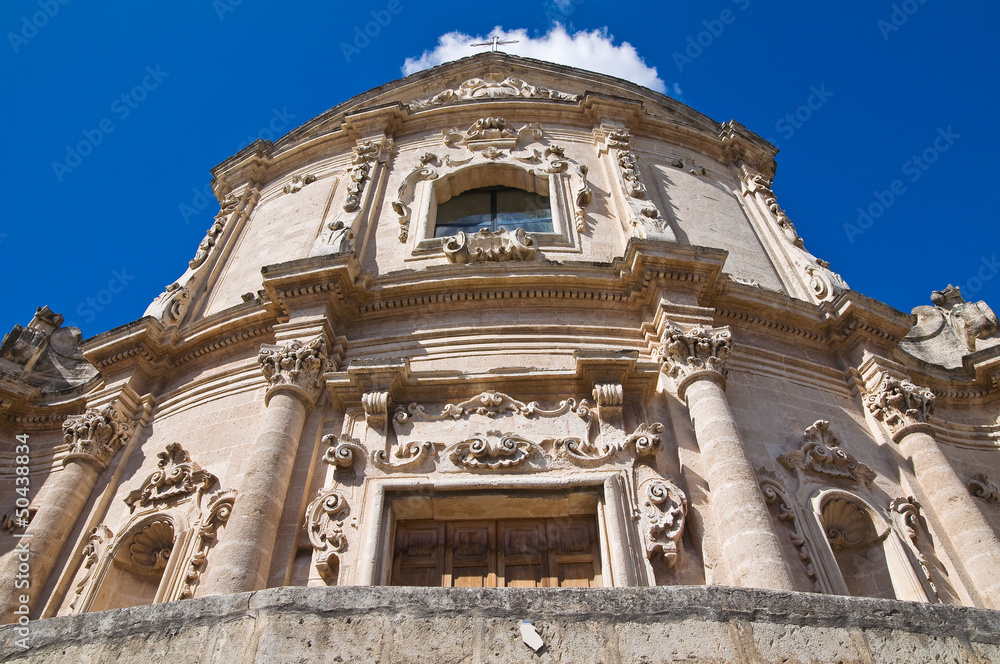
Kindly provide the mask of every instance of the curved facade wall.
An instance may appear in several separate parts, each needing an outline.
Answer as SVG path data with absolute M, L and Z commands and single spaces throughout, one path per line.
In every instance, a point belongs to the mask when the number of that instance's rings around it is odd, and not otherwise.
M 827 263 L 809 253 L 771 191 L 775 149 L 737 122 L 719 124 L 666 97 L 617 79 L 501 54 L 483 54 L 409 77 L 353 98 L 272 143 L 258 141 L 213 170 L 221 209 L 185 272 L 135 322 L 83 342 L 72 381 L 30 388 L 31 370 L 62 320 L 48 311 L 3 344 L 4 433 L 14 481 L 15 434 L 30 435 L 30 514 L 11 511 L 2 574 L 17 575 L 19 542 L 32 541 L 32 587 L 3 599 L 8 622 L 22 613 L 44 618 L 285 586 L 435 585 L 489 587 L 732 586 L 994 608 L 1000 605 L 1000 491 L 989 471 L 998 462 L 997 318 L 985 303 L 968 303 L 950 286 L 908 316 L 851 290 Z M 548 197 L 552 231 L 503 230 L 435 237 L 437 210 L 446 202 L 483 187 L 503 187 Z M 0 488 L 4 502 L 19 509 L 13 480 Z

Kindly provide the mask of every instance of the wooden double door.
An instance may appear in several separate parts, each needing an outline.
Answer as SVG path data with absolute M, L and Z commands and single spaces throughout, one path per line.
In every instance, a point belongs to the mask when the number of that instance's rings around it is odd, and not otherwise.
M 602 583 L 596 519 L 593 515 L 549 518 L 461 521 L 399 521 L 396 529 L 391 578 L 391 585 L 416 586 L 478 587 L 600 587 Z

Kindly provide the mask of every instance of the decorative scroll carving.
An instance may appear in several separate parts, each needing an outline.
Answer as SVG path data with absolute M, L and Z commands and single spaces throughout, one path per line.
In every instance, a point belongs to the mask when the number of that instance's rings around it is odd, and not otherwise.
M 959 289 L 949 284 L 947 288 L 931 293 L 932 306 L 925 305 L 916 307 L 911 312 L 917 316 L 917 322 L 900 343 L 900 348 L 915 357 L 929 363 L 951 369 L 963 366 L 963 358 L 970 353 L 1000 344 L 1000 322 L 994 312 L 984 301 L 966 302 Z
M 985 301 L 973 302 L 966 302 L 961 294 L 960 289 L 949 284 L 945 290 L 935 291 L 931 294 L 931 299 L 934 305 L 944 312 L 949 323 L 957 336 L 964 344 L 967 351 L 972 352 L 977 349 L 976 339 L 984 340 L 994 336 L 1000 329 L 1000 322 L 995 314 Z
M 784 487 L 780 482 L 775 474 L 765 468 L 760 468 L 757 472 L 761 476 L 765 478 L 760 485 L 764 497 L 767 504 L 776 509 L 776 517 L 789 528 L 789 539 L 798 552 L 799 558 L 803 565 L 807 576 L 810 580 L 814 591 L 821 592 L 822 588 L 812 558 L 806 538 L 803 534 L 795 511 L 791 506 Z
M 444 446 L 428 441 L 415 442 L 397 446 L 391 456 L 384 450 L 376 450 L 372 452 L 370 459 L 372 464 L 378 468 L 388 471 L 414 468 L 422 464 L 426 461 L 437 457 L 438 448 Z
M 698 371 L 710 371 L 720 374 L 724 379 L 727 375 L 727 363 L 732 349 L 732 337 L 729 327 L 711 328 L 700 325 L 695 325 L 685 331 L 671 324 L 664 330 L 664 339 L 659 349 L 659 354 L 670 376 L 681 380 Z
M 188 453 L 177 442 L 166 446 L 166 451 L 158 454 L 157 469 L 145 480 L 140 488 L 129 493 L 124 502 L 130 506 L 130 511 L 135 511 L 137 507 L 161 506 L 198 492 L 204 492 L 217 482 L 217 478 L 212 474 L 202 469 L 192 461 Z
M 883 371 L 877 388 L 865 395 L 865 403 L 872 414 L 887 425 L 893 433 L 908 425 L 925 422 L 933 409 L 934 394 L 929 389 L 917 386 L 908 380 L 897 378 Z
M 364 408 L 367 423 L 370 428 L 384 434 L 386 430 L 388 417 L 388 411 L 390 400 L 389 393 L 385 391 L 369 391 L 362 394 L 362 404 Z
M 778 203 L 772 189 L 772 183 L 762 175 L 756 174 L 750 180 L 749 192 L 759 194 L 763 202 L 789 241 L 799 247 L 803 247 L 803 241 L 787 215 Z
M 854 550 L 865 547 L 877 540 L 877 534 L 868 515 L 854 503 L 842 498 L 834 498 L 824 503 L 821 509 L 821 514 L 823 526 L 831 547 L 835 550 Z
M 646 197 L 646 189 L 639 171 L 637 158 L 631 149 L 631 135 L 627 130 L 603 127 L 598 130 L 598 139 L 603 141 L 606 148 L 611 154 L 616 164 L 623 188 L 627 195 L 632 217 L 629 221 L 634 228 L 646 229 L 658 233 L 663 233 L 663 223 L 659 211 Z
M 484 434 L 476 434 L 472 437 L 453 445 L 445 451 L 446 456 L 457 465 L 476 470 L 492 470 L 505 469 L 520 465 L 534 455 L 544 453 L 538 445 L 514 434 L 491 430 Z
M 755 174 L 746 173 L 748 178 L 744 185 L 744 196 L 757 195 L 786 239 L 794 248 L 791 255 L 793 261 L 801 271 L 813 295 L 819 300 L 829 300 L 850 288 L 840 275 L 832 271 L 828 262 L 814 256 L 805 249 L 803 241 L 787 215 L 777 202 L 776 197 L 771 188 L 771 181 L 759 173 Z
M 135 427 L 134 423 L 125 418 L 116 407 L 116 402 L 112 401 L 100 409 L 92 408 L 82 415 L 69 418 L 63 423 L 64 442 L 69 448 L 69 454 L 64 463 L 75 458 L 84 458 L 97 463 L 103 471 L 120 448 L 131 435 Z
M 195 549 L 188 564 L 185 580 L 179 595 L 181 599 L 191 598 L 200 579 L 200 575 L 206 563 L 209 550 L 217 537 L 218 529 L 226 523 L 231 514 L 237 492 L 233 490 L 215 492 L 205 509 L 197 531 Z
M 339 566 L 339 555 L 346 550 L 348 542 L 343 532 L 343 520 L 341 513 L 348 508 L 345 498 L 332 489 L 324 489 L 307 507 L 305 524 L 310 542 L 314 548 L 316 567 L 322 577 L 331 583 L 335 583 Z
M 202 265 L 207 259 L 212 249 L 215 245 L 224 228 L 240 201 L 235 195 L 228 194 L 220 205 L 220 210 L 199 246 L 194 257 L 189 263 L 189 268 L 194 269 Z
M 600 465 L 625 455 L 635 458 L 654 455 L 662 448 L 662 440 L 660 436 L 665 430 L 663 425 L 659 423 L 642 424 L 622 441 L 606 445 L 593 444 L 576 438 L 565 438 L 554 441 L 553 448 L 556 454 L 577 465 L 590 466 Z
M 930 572 L 927 559 L 918 548 L 919 536 L 919 505 L 913 496 L 905 498 L 894 498 L 890 505 L 890 509 L 894 515 L 897 525 L 906 537 L 905 540 L 910 550 L 918 561 L 925 579 L 934 596 L 940 599 L 937 589 Z
M 521 227 L 511 232 L 504 228 L 494 232 L 483 228 L 474 234 L 467 234 L 461 231 L 455 235 L 443 238 L 442 243 L 445 255 L 451 263 L 503 262 L 532 259 L 536 252 L 536 240 Z
M 818 475 L 828 478 L 847 480 L 856 483 L 871 484 L 876 474 L 867 466 L 858 462 L 853 456 L 840 447 L 840 442 L 830 430 L 830 422 L 823 420 L 819 420 L 806 429 L 800 449 L 783 454 L 777 460 L 789 470 Z
M 263 344 L 257 359 L 266 380 L 272 388 L 286 386 L 297 388 L 313 399 L 317 397 L 323 386 L 322 377 L 328 367 L 326 343 L 323 337 L 317 337 L 306 343 L 296 340 L 280 345 Z
M 520 139 L 539 140 L 544 134 L 540 125 L 536 123 L 517 128 L 502 117 L 485 117 L 477 120 L 464 132 L 454 128 L 442 132 L 443 143 L 448 146 L 464 145 L 471 151 L 483 151 L 484 156 L 494 159 L 503 156 L 498 150 L 504 149 L 511 150 L 517 147 Z M 486 152 L 491 147 L 492 151 Z
M 602 426 L 607 425 L 617 428 L 623 428 L 623 389 L 621 383 L 599 383 L 594 386 L 593 394 Z
M 988 502 L 1000 502 L 1000 486 L 993 483 L 985 473 L 977 473 L 967 484 L 968 489 L 973 496 Z
M 324 456 L 324 461 L 329 464 L 344 468 L 352 468 L 357 459 L 365 456 L 365 451 L 363 447 L 351 442 L 338 440 L 337 436 L 330 434 L 323 437 L 321 442 L 328 446 Z
M 405 242 L 408 237 L 411 210 L 409 206 L 412 200 L 417 182 L 436 179 L 439 175 L 437 171 L 427 164 L 437 164 L 439 160 L 436 154 L 426 153 L 419 158 L 421 165 L 413 169 L 404 179 L 397 191 L 396 199 L 391 204 L 393 209 L 398 216 L 398 221 L 400 228 L 398 237 L 401 242 Z
M 84 573 L 74 590 L 74 600 L 69 604 L 69 609 L 75 609 L 77 604 L 84 589 L 90 581 L 94 571 L 94 566 L 105 553 L 108 545 L 113 537 L 112 531 L 102 524 L 90 529 L 88 543 L 81 553 L 84 559 L 83 566 Z
M 346 226 L 343 220 L 338 219 L 326 223 L 326 231 L 325 244 L 333 248 L 334 253 L 350 250 L 350 243 L 355 239 L 355 235 L 352 229 Z
M 577 166 L 577 170 L 579 183 L 576 189 L 575 204 L 576 206 L 575 213 L 576 231 L 583 233 L 586 229 L 585 216 L 586 212 L 585 208 L 590 205 L 593 199 L 593 192 L 588 183 L 587 176 L 589 170 L 586 165 L 582 164 Z
M 379 140 L 369 140 L 361 142 L 356 146 L 353 152 L 352 162 L 353 166 L 348 170 L 349 182 L 347 187 L 348 195 L 343 205 L 344 212 L 353 212 L 359 209 L 363 192 L 375 163 L 380 163 L 386 161 L 390 142 L 386 137 Z
M 128 547 L 130 561 L 137 571 L 156 573 L 164 570 L 171 554 L 174 543 L 174 531 L 172 523 L 167 519 L 157 519 L 145 525 L 133 535 L 132 540 Z
M 687 501 L 684 492 L 669 480 L 655 479 L 646 484 L 644 505 L 647 524 L 645 534 L 647 559 L 651 560 L 662 559 L 666 566 L 671 568 L 675 566 L 678 554 L 678 550 L 686 519 Z
M 494 418 L 509 413 L 516 413 L 526 417 L 556 417 L 572 411 L 585 421 L 590 422 L 592 409 L 586 400 L 580 402 L 579 407 L 574 399 L 568 399 L 560 402 L 554 410 L 543 410 L 537 402 L 526 403 L 516 400 L 504 393 L 488 390 L 468 400 L 455 404 L 447 404 L 438 415 L 428 414 L 423 407 L 417 404 L 410 404 L 407 408 L 399 407 L 394 412 L 394 424 L 399 425 L 404 424 L 411 419 L 418 421 L 438 421 L 448 419 L 458 420 L 473 414 Z
M 37 507 L 28 505 L 30 507 L 7 510 L 0 518 L 0 525 L 5 530 L 12 533 L 19 529 L 24 530 L 31 522 L 37 512 Z M 27 511 L 27 516 L 18 516 L 17 513 L 23 511 Z
M 303 175 L 295 174 L 291 178 L 289 183 L 283 186 L 282 191 L 287 194 L 291 193 L 295 193 L 299 191 L 304 187 L 309 184 L 316 181 L 316 176 L 312 174 L 307 174 Z
M 462 83 L 456 88 L 446 90 L 432 97 L 411 102 L 409 106 L 414 109 L 475 100 L 490 100 L 500 98 L 510 98 L 541 99 L 576 102 L 579 98 L 575 95 L 569 94 L 531 85 L 520 79 L 511 77 L 498 73 L 487 73 L 481 78 L 472 78 Z
M 158 296 L 152 306 L 162 311 L 161 318 L 165 325 L 174 325 L 179 324 L 188 306 L 190 294 L 186 287 L 181 286 L 179 282 L 174 282 L 166 287 L 163 293 Z

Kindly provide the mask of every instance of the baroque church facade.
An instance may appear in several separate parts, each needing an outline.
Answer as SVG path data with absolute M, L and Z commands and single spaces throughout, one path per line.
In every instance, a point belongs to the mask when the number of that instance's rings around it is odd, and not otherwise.
M 186 617 L 234 626 L 228 637 L 248 661 L 296 661 L 325 628 L 319 623 L 296 630 L 289 615 L 326 615 L 340 626 L 325 653 L 345 661 L 407 661 L 406 649 L 443 648 L 461 661 L 525 661 L 530 652 L 506 627 L 534 616 L 552 658 L 579 650 L 571 661 L 667 661 L 667 657 L 746 662 L 768 628 L 812 634 L 812 645 L 854 662 L 879 639 L 920 652 L 930 641 L 967 662 L 1000 657 L 1000 629 L 992 609 L 1000 608 L 1000 327 L 992 310 L 948 285 L 908 315 L 853 291 L 827 262 L 811 254 L 772 192 L 776 149 L 734 120 L 720 124 L 676 101 L 620 79 L 496 52 L 436 67 L 356 96 L 274 142 L 257 141 L 212 170 L 220 210 L 186 269 L 135 322 L 84 340 L 47 307 L 6 336 L 0 349 L 4 530 L 0 535 L 4 652 L 43 658 L 67 644 L 69 626 L 91 625 L 91 636 L 71 648 L 116 648 L 154 622 L 178 628 L 159 640 L 165 652 L 196 647 L 207 662 L 220 635 L 186 626 Z M 242 624 L 249 590 L 271 626 Z M 603 628 L 623 636 L 589 646 L 585 635 Z M 37 649 L 12 646 L 27 621 Z M 433 626 L 437 612 L 460 621 L 455 630 Z M 661 631 L 686 620 L 688 641 Z M 878 615 L 906 616 L 892 623 L 865 622 Z M 28 564 L 30 588 L 13 584 Z M 117 614 L 118 633 L 98 618 Z

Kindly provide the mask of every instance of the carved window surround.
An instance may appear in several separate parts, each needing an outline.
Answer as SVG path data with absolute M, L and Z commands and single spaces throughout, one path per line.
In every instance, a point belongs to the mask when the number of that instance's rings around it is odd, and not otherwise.
M 592 197 L 586 178 L 587 168 L 569 163 L 559 146 L 550 146 L 542 153 L 543 144 L 534 149 L 525 149 L 520 152 L 487 149 L 472 153 L 442 154 L 427 153 L 421 157 L 421 164 L 404 177 L 393 204 L 400 226 L 400 239 L 407 244 L 409 251 L 406 261 L 416 261 L 446 257 L 442 239 L 434 236 L 437 206 L 465 191 L 488 186 L 507 186 L 549 197 L 553 224 L 553 233 L 530 233 L 535 246 L 546 254 L 582 253 L 580 233 L 586 230 L 585 209 Z

